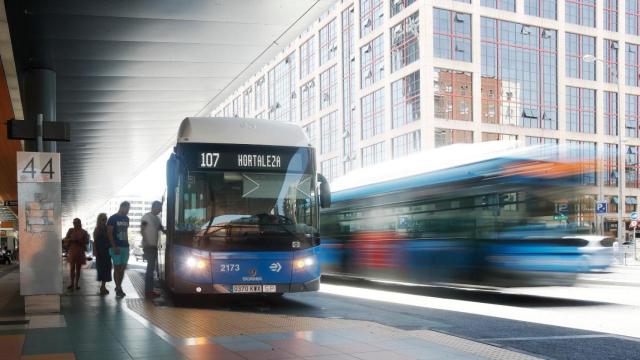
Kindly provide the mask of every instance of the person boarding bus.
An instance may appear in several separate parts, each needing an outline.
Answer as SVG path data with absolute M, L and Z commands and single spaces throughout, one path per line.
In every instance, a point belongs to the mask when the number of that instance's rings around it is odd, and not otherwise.
M 145 277 L 145 298 L 154 298 L 160 295 L 154 291 L 154 285 L 153 276 L 157 265 L 158 253 L 158 246 L 159 232 L 162 231 L 164 232 L 164 228 L 158 216 L 162 209 L 162 204 L 159 200 L 152 203 L 151 211 L 145 214 L 141 220 L 142 246 L 147 265 Z

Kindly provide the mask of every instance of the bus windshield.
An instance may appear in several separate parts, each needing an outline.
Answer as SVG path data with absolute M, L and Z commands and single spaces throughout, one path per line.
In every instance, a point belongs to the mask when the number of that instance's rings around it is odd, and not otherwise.
M 315 202 L 315 181 L 310 173 L 295 173 L 224 171 L 202 171 L 190 172 L 182 179 L 176 197 L 176 239 L 178 243 L 203 250 L 216 251 L 283 251 L 314 246 L 317 238 Z

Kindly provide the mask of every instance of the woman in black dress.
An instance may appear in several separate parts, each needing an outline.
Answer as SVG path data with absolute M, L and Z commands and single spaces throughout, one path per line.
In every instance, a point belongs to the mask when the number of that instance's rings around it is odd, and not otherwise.
M 96 260 L 97 276 L 97 280 L 102 282 L 100 290 L 100 295 L 106 295 L 109 293 L 106 287 L 106 282 L 112 282 L 112 265 L 111 258 L 108 251 L 111 245 L 108 238 L 107 231 L 107 215 L 104 213 L 100 213 L 97 218 L 96 227 L 94 230 L 94 245 L 93 250 Z

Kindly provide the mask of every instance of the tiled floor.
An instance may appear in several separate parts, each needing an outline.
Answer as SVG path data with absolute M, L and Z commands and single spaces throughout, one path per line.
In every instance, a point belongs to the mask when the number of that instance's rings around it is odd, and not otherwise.
M 96 274 L 86 270 L 83 274 L 82 292 L 69 293 L 62 296 L 62 315 L 52 315 L 0 317 L 0 359 L 86 359 L 90 360 L 113 359 L 143 359 L 162 360 L 167 359 L 266 360 L 289 359 L 341 360 L 446 359 L 534 359 L 529 356 L 451 336 L 427 331 L 405 331 L 367 322 L 346 320 L 309 318 L 257 313 L 244 313 L 157 306 L 141 299 L 137 300 L 140 275 L 132 274 L 133 283 L 128 279 L 124 289 L 128 295 L 126 299 L 116 299 L 113 294 L 104 297 L 97 295 L 98 285 L 91 281 Z M 9 284 L 10 275 L 0 278 L 0 303 L 6 302 L 7 292 L 17 291 L 17 284 Z

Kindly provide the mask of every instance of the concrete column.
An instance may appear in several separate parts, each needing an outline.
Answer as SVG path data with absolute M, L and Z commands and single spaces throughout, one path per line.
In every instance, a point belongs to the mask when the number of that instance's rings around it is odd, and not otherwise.
M 37 125 L 37 119 L 39 114 L 43 114 L 43 121 L 56 121 L 56 72 L 50 69 L 34 68 L 26 71 L 23 87 L 24 91 L 23 97 L 23 104 L 25 120 Z M 56 152 L 56 142 L 44 142 L 43 147 L 40 151 L 49 152 Z M 36 140 L 31 141 L 25 141 L 25 151 L 38 151 Z
M 59 224 L 54 234 L 44 233 L 20 237 L 23 241 L 21 253 L 21 293 L 24 297 L 26 314 L 41 313 L 55 313 L 60 311 L 60 294 L 62 290 L 62 271 L 60 261 L 54 262 L 60 251 L 60 234 L 61 230 Z M 43 68 L 32 68 L 25 71 L 22 97 L 25 120 L 37 126 L 40 118 L 40 124 L 56 121 L 56 74 L 54 70 Z M 34 191 L 47 193 L 46 201 L 53 203 L 56 208 L 52 218 L 60 222 L 60 182 L 56 183 L 28 184 L 18 183 L 20 206 L 19 213 L 21 233 L 26 233 L 26 224 L 25 203 L 34 199 Z M 56 152 L 56 143 L 52 141 L 43 141 L 38 146 L 38 140 L 25 141 L 25 152 Z M 42 135 L 42 128 L 36 132 Z M 54 256 L 53 262 L 47 257 Z

